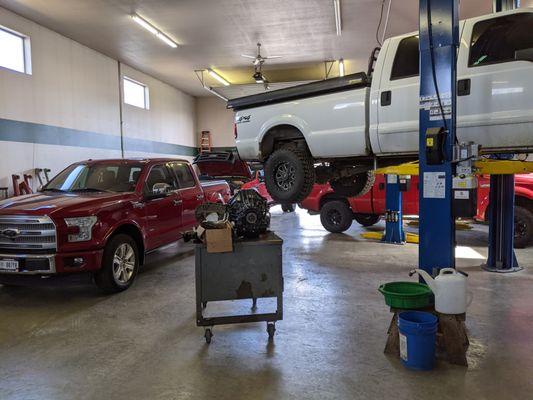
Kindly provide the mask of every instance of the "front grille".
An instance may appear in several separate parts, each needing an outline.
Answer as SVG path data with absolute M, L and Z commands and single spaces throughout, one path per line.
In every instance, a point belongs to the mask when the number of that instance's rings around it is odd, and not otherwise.
M 0 216 L 0 249 L 5 250 L 45 250 L 56 249 L 56 229 L 52 220 L 46 216 L 41 217 L 19 216 Z

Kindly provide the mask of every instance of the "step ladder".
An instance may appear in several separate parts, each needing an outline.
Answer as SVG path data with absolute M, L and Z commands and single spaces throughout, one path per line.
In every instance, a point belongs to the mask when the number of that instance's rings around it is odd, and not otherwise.
M 200 143 L 200 151 L 201 153 L 206 152 L 210 152 L 211 150 L 211 135 L 210 131 L 203 131 L 201 132 Z

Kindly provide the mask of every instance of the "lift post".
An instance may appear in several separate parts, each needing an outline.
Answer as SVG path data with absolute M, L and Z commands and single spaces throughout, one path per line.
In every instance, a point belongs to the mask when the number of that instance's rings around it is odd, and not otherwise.
M 420 176 L 419 209 L 420 222 L 419 267 L 434 276 L 441 268 L 455 268 L 455 223 L 452 206 L 452 179 L 456 169 L 453 163 L 453 149 L 456 139 L 456 61 L 459 42 L 458 15 L 458 0 L 420 0 L 420 88 L 419 143 Z
M 400 183 L 399 176 L 394 174 L 385 175 L 386 185 L 386 216 L 385 214 L 386 226 L 385 233 L 382 239 L 383 242 L 397 244 L 401 244 L 405 243 L 406 239 L 405 233 L 403 229 L 402 206 L 402 193 L 400 189 Z
M 487 263 L 483 267 L 486 271 L 503 273 L 518 271 L 522 269 L 518 264 L 514 250 L 514 211 L 515 183 L 514 174 L 499 174 L 490 176 L 489 209 L 489 242 Z M 493 0 L 493 6 L 494 12 L 498 12 L 511 10 L 519 6 L 519 0 Z

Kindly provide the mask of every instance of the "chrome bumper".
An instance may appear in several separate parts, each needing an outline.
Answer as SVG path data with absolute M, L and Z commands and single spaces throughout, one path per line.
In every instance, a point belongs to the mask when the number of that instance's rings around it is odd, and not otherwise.
M 19 261 L 19 271 L 14 271 L 4 270 L 0 269 L 0 274 L 19 275 L 55 274 L 56 272 L 55 254 L 0 254 L 0 260 L 14 260 Z M 40 261 L 48 263 L 48 269 L 44 268 L 38 269 L 28 269 L 28 264 L 35 264 Z M 21 263 L 23 270 L 20 270 Z

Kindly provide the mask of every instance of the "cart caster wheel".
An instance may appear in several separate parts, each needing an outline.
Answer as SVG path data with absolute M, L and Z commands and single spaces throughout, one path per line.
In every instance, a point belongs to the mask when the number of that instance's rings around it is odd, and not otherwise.
M 267 323 L 267 330 L 269 338 L 269 339 L 273 339 L 276 330 L 275 328 L 275 324 L 273 323 Z
M 210 344 L 213 335 L 211 329 L 206 329 L 204 335 L 205 339 L 207 344 Z

